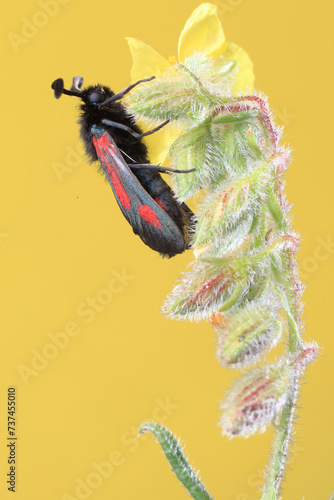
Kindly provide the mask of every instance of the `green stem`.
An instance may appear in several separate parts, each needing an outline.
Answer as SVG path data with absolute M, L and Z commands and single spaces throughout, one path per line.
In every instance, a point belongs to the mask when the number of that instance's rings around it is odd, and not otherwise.
M 288 399 L 283 409 L 274 444 L 274 448 L 271 463 L 265 481 L 264 491 L 261 500 L 277 500 L 283 476 L 286 461 L 288 457 L 288 451 L 293 423 L 295 405 L 298 393 L 299 375 L 299 370 L 296 366 L 296 370 L 291 381 Z M 296 310 L 296 296 L 288 293 L 286 295 L 277 291 L 287 315 L 289 327 L 289 353 L 296 354 L 302 347 L 302 343 L 298 325 L 299 321 L 298 314 Z
M 302 341 L 299 332 L 298 325 L 296 319 L 296 313 L 294 314 L 291 310 L 291 304 L 290 304 L 287 296 L 283 293 L 276 287 L 275 291 L 281 300 L 284 309 L 287 317 L 289 328 L 289 353 L 297 353 L 302 346 Z M 294 304 L 292 304 L 293 309 L 294 311 Z
M 284 405 L 274 444 L 274 448 L 272 458 L 265 481 L 263 494 L 260 500 L 277 500 L 284 472 L 285 464 L 288 457 L 288 450 L 292 429 L 300 375 L 300 370 L 297 366 L 291 382 L 288 399 Z M 284 276 L 286 276 L 284 293 L 276 286 L 276 292 L 280 298 L 288 320 L 289 330 L 289 354 L 297 354 L 302 348 L 302 342 L 300 334 L 300 320 L 298 310 L 298 302 L 295 266 L 292 250 L 286 249 L 285 254 Z M 281 229 L 288 227 L 281 207 L 282 203 L 281 194 L 277 180 L 277 188 L 278 201 L 272 190 L 267 190 L 269 203 L 268 204 L 271 209 L 272 215 L 276 214 L 275 221 Z
M 283 476 L 285 464 L 288 454 L 288 449 L 292 429 L 296 399 L 297 399 L 299 374 L 300 373 L 296 372 L 290 387 L 290 395 L 283 409 L 281 418 L 275 439 L 273 455 L 269 470 L 266 478 L 266 482 L 261 500 L 277 500 Z

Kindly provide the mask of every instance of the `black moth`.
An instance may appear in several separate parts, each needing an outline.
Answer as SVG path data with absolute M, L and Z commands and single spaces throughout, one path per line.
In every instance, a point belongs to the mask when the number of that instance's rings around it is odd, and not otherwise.
M 81 97 L 80 132 L 90 161 L 99 160 L 113 191 L 121 211 L 132 227 L 134 233 L 139 235 L 144 243 L 164 256 L 172 257 L 185 251 L 191 244 L 191 227 L 195 219 L 192 212 L 185 203 L 179 203 L 170 187 L 160 176 L 159 172 L 169 171 L 185 173 L 190 171 L 176 171 L 149 164 L 147 149 L 141 138 L 158 130 L 168 122 L 144 134 L 136 124 L 133 118 L 119 101 L 128 92 L 138 84 L 152 79 L 141 80 L 116 94 L 108 87 L 100 85 L 92 86 L 82 89 L 83 77 L 75 76 L 70 90 L 66 90 L 62 79 L 55 80 L 52 85 L 56 99 L 63 94 Z

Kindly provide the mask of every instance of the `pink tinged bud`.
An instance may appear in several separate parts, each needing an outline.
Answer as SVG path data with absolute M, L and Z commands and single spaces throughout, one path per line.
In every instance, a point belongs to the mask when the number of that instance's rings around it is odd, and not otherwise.
M 199 246 L 204 244 L 213 238 L 219 238 L 230 229 L 228 227 L 239 220 L 241 213 L 246 212 L 249 200 L 249 183 L 245 180 L 242 184 L 238 184 L 220 191 L 211 198 L 208 204 L 204 207 L 203 212 L 197 223 L 197 228 L 193 245 L 194 247 Z
M 217 355 L 222 366 L 230 366 L 233 368 L 238 368 L 252 363 L 276 344 L 281 334 L 282 328 L 275 308 L 264 305 L 253 305 L 248 306 L 231 313 L 226 314 L 222 321 L 217 321 L 217 314 L 209 319 L 218 336 L 218 344 Z
M 267 365 L 245 373 L 242 378 L 235 382 L 222 406 L 223 413 L 220 423 L 222 429 L 222 433 L 230 438 L 237 436 L 249 437 L 251 435 L 264 432 L 267 426 L 281 411 L 288 398 L 289 393 L 290 377 L 293 369 L 285 364 L 274 366 Z
M 240 278 L 238 278 L 236 271 L 227 264 L 223 265 L 220 260 L 219 264 L 195 263 L 192 271 L 188 273 L 183 281 L 175 287 L 173 291 L 167 298 L 163 307 L 162 311 L 166 316 L 175 317 L 182 319 L 187 317 L 198 321 L 210 316 L 211 312 L 219 309 L 229 302 L 240 285 Z
M 321 351 L 321 347 L 314 341 L 309 343 L 304 343 L 303 348 L 298 354 L 298 355 L 293 358 L 291 365 L 299 368 L 303 371 L 308 365 L 314 361 Z

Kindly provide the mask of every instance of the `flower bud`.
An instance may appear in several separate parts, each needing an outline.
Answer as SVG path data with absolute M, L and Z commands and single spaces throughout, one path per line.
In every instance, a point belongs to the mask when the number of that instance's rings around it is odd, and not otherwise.
M 235 251 L 242 248 L 246 251 L 246 248 L 253 242 L 248 238 L 253 222 L 254 213 L 250 212 L 242 212 L 234 222 L 225 227 L 223 234 L 216 233 L 217 235 L 203 244 L 198 245 L 193 243 L 194 254 L 196 258 L 204 258 L 209 255 L 213 255 L 218 258 L 223 258 Z
M 285 360 L 277 365 L 268 365 L 246 372 L 240 379 L 235 382 L 222 406 L 223 414 L 220 423 L 223 434 L 231 438 L 237 436 L 247 437 L 256 433 L 260 433 L 265 431 L 267 425 L 279 414 L 287 400 L 289 393 L 290 378 L 293 371 L 293 367 L 287 365 Z
M 214 262 L 210 263 L 197 262 L 193 267 L 192 271 L 187 274 L 184 280 L 175 287 L 173 291 L 167 298 L 163 307 L 162 312 L 167 316 L 180 319 L 187 318 L 199 320 L 206 318 L 214 311 L 219 309 L 230 302 L 234 305 L 242 294 L 243 288 L 246 284 L 241 271 L 239 272 L 231 267 L 229 261 L 224 263 L 219 259 L 218 263 Z
M 299 368 L 302 372 L 306 368 L 308 364 L 312 363 L 321 351 L 321 347 L 317 343 L 313 341 L 314 342 L 304 343 L 301 351 L 297 355 L 292 358 L 291 364 L 295 367 Z
M 203 215 L 198 219 L 197 228 L 193 245 L 195 247 L 206 243 L 214 238 L 220 237 L 221 242 L 221 235 L 228 231 L 228 226 L 237 222 L 240 217 L 241 212 L 246 212 L 249 201 L 249 183 L 246 181 L 216 192 L 203 209 Z
M 275 308 L 267 305 L 260 305 L 252 304 L 234 312 L 226 314 L 222 321 L 217 321 L 217 315 L 210 321 L 218 336 L 218 347 L 217 354 L 221 365 L 236 368 L 242 367 L 255 361 L 265 352 L 275 345 L 281 333 L 281 325 Z

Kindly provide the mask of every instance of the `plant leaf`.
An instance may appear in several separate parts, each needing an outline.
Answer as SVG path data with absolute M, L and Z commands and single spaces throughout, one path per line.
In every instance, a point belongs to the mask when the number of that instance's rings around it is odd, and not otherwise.
M 147 432 L 151 432 L 158 440 L 166 457 L 170 464 L 173 471 L 179 480 L 189 492 L 192 497 L 196 500 L 213 500 L 199 479 L 198 476 L 187 460 L 185 456 L 178 440 L 166 427 L 153 423 L 147 422 L 140 426 L 139 430 L 140 434 Z

